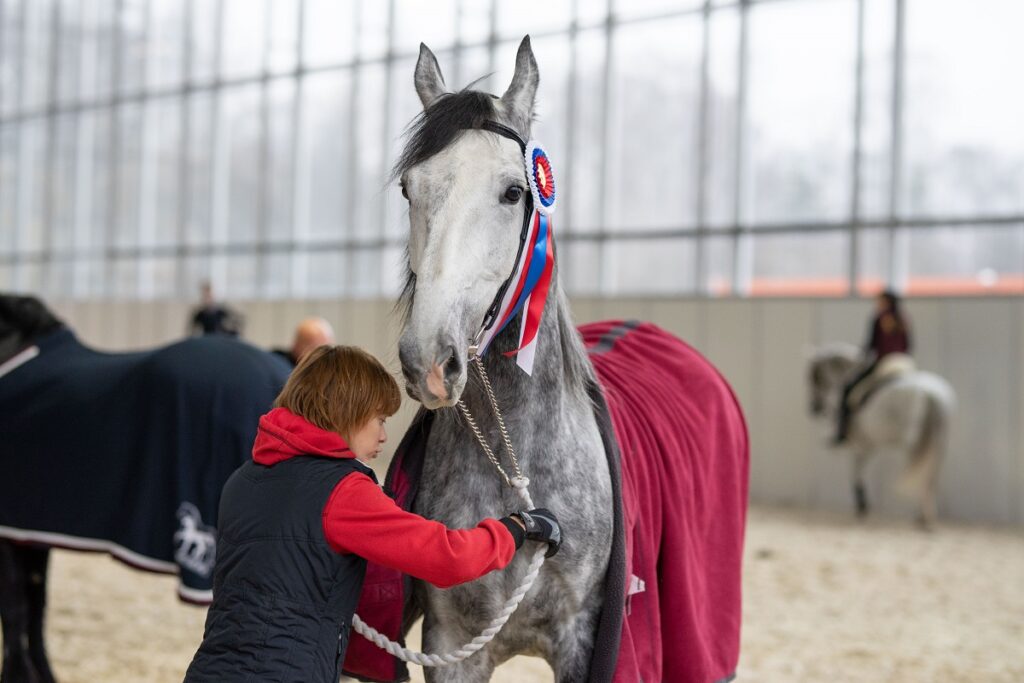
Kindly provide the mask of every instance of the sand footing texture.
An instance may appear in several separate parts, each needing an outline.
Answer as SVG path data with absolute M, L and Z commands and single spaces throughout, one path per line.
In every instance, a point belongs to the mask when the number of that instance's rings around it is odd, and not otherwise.
M 943 524 L 933 533 L 917 531 L 910 522 L 891 520 L 856 521 L 845 515 L 761 507 L 751 511 L 746 545 L 743 644 L 738 681 L 827 681 L 831 683 L 1010 682 L 1024 681 L 1024 530 L 1002 529 Z M 55 551 L 51 565 L 48 632 L 51 660 L 60 683 L 168 683 L 180 681 L 202 634 L 206 610 L 181 604 L 174 596 L 175 578 L 131 570 L 104 555 Z M 498 668 L 492 680 L 503 683 L 552 681 L 550 668 L 540 659 L 518 657 Z M 413 665 L 413 681 L 422 681 L 422 671 Z

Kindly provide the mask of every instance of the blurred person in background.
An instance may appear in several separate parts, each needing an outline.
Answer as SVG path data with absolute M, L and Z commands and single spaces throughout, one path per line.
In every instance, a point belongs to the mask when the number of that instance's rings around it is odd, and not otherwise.
M 216 334 L 222 334 L 232 336 L 240 336 L 244 325 L 243 317 L 225 304 L 215 301 L 211 284 L 206 280 L 201 286 L 201 303 L 194 311 L 189 323 L 189 335 L 194 336 Z
M 844 387 L 839 413 L 839 421 L 836 435 L 833 442 L 837 445 L 843 444 L 847 440 L 851 412 L 850 395 L 858 385 L 873 374 L 882 359 L 893 353 L 909 354 L 912 346 L 909 326 L 907 318 L 903 312 L 900 297 L 893 290 L 885 290 L 876 297 L 876 313 L 870 325 L 868 338 L 864 350 L 864 367 Z
M 272 349 L 273 353 L 283 358 L 294 367 L 299 363 L 306 354 L 318 347 L 324 345 L 333 345 L 335 341 L 335 335 L 332 327 L 328 321 L 319 317 L 309 317 L 300 322 L 296 329 L 291 347 L 287 349 L 282 348 Z

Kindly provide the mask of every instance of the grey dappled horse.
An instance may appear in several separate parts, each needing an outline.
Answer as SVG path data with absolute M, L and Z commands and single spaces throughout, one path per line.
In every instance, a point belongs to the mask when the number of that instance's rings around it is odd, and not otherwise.
M 955 393 L 947 381 L 934 373 L 916 370 L 883 381 L 867 393 L 861 405 L 852 412 L 847 442 L 853 455 L 853 489 L 858 515 L 867 514 L 869 507 L 864 479 L 865 467 L 872 455 L 881 450 L 894 451 L 906 456 L 906 468 L 899 488 L 906 494 L 916 497 L 919 507 L 918 522 L 926 528 L 931 527 L 936 520 L 936 500 L 938 476 L 942 460 L 947 450 L 950 425 L 956 405 Z M 856 347 L 846 344 L 830 344 L 812 352 L 809 364 L 811 412 L 816 415 L 836 416 L 844 386 L 861 368 L 861 353 Z
M 484 517 L 523 507 L 519 496 L 503 483 L 454 407 L 461 398 L 483 426 L 486 437 L 498 444 L 494 415 L 476 371 L 469 372 L 467 352 L 517 256 L 528 193 L 522 148 L 506 134 L 495 134 L 494 122 L 529 141 L 539 76 L 528 36 L 519 47 L 512 82 L 501 98 L 470 90 L 449 94 L 434 55 L 422 44 L 414 84 L 425 111 L 415 124 L 395 172 L 409 201 L 408 279 L 403 296 L 405 316 L 399 351 L 408 394 L 437 412 L 427 445 L 431 458 L 421 477 L 414 511 L 453 527 L 469 527 Z M 557 278 L 557 264 L 539 331 L 538 351 L 531 378 L 502 354 L 518 346 L 515 324 L 497 335 L 483 360 L 535 502 L 556 512 L 566 534 L 560 553 L 543 564 L 538 580 L 504 628 L 486 648 L 456 665 L 425 669 L 427 681 L 488 681 L 495 667 L 518 653 L 544 657 L 560 683 L 585 680 L 593 652 L 613 534 L 613 481 L 587 386 L 597 380 Z M 445 591 L 417 581 L 414 600 L 424 613 L 423 643 L 426 653 L 450 652 L 476 636 L 522 581 L 529 558 L 517 557 L 508 569 Z M 674 634 L 666 638 L 700 638 L 699 634 Z

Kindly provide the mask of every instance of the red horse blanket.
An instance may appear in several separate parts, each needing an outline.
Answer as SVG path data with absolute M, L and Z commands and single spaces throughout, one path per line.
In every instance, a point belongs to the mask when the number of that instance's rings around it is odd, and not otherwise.
M 611 320 L 579 328 L 601 385 L 592 389 L 596 417 L 601 425 L 616 493 L 615 535 L 605 588 L 606 604 L 597 635 L 588 681 L 708 683 L 731 680 L 738 662 L 741 613 L 741 569 L 749 461 L 747 432 L 739 405 L 725 380 L 696 350 L 652 324 Z M 358 612 L 369 623 L 396 640 L 401 634 L 403 596 L 409 595 L 409 579 L 384 568 L 370 566 Z M 388 476 L 388 486 L 402 505 L 412 506 L 432 415 L 424 412 L 406 434 Z M 400 681 L 408 679 L 405 665 L 354 633 L 346 659 L 346 672 L 365 680 Z

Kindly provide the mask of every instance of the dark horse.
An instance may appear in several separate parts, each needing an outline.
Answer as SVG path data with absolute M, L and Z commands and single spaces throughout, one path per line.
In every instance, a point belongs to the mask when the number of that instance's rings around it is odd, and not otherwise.
M 221 488 L 228 475 L 248 458 L 260 414 L 268 410 L 287 377 L 290 368 L 276 356 L 231 338 L 210 337 L 191 339 L 147 352 L 112 354 L 89 349 L 36 298 L 0 295 L 0 434 L 4 435 L 0 464 L 0 615 L 3 626 L 3 683 L 47 683 L 54 680 L 44 648 L 44 618 L 49 547 L 104 551 L 134 567 L 180 575 L 179 596 L 185 601 L 208 602 L 215 551 L 214 529 Z

